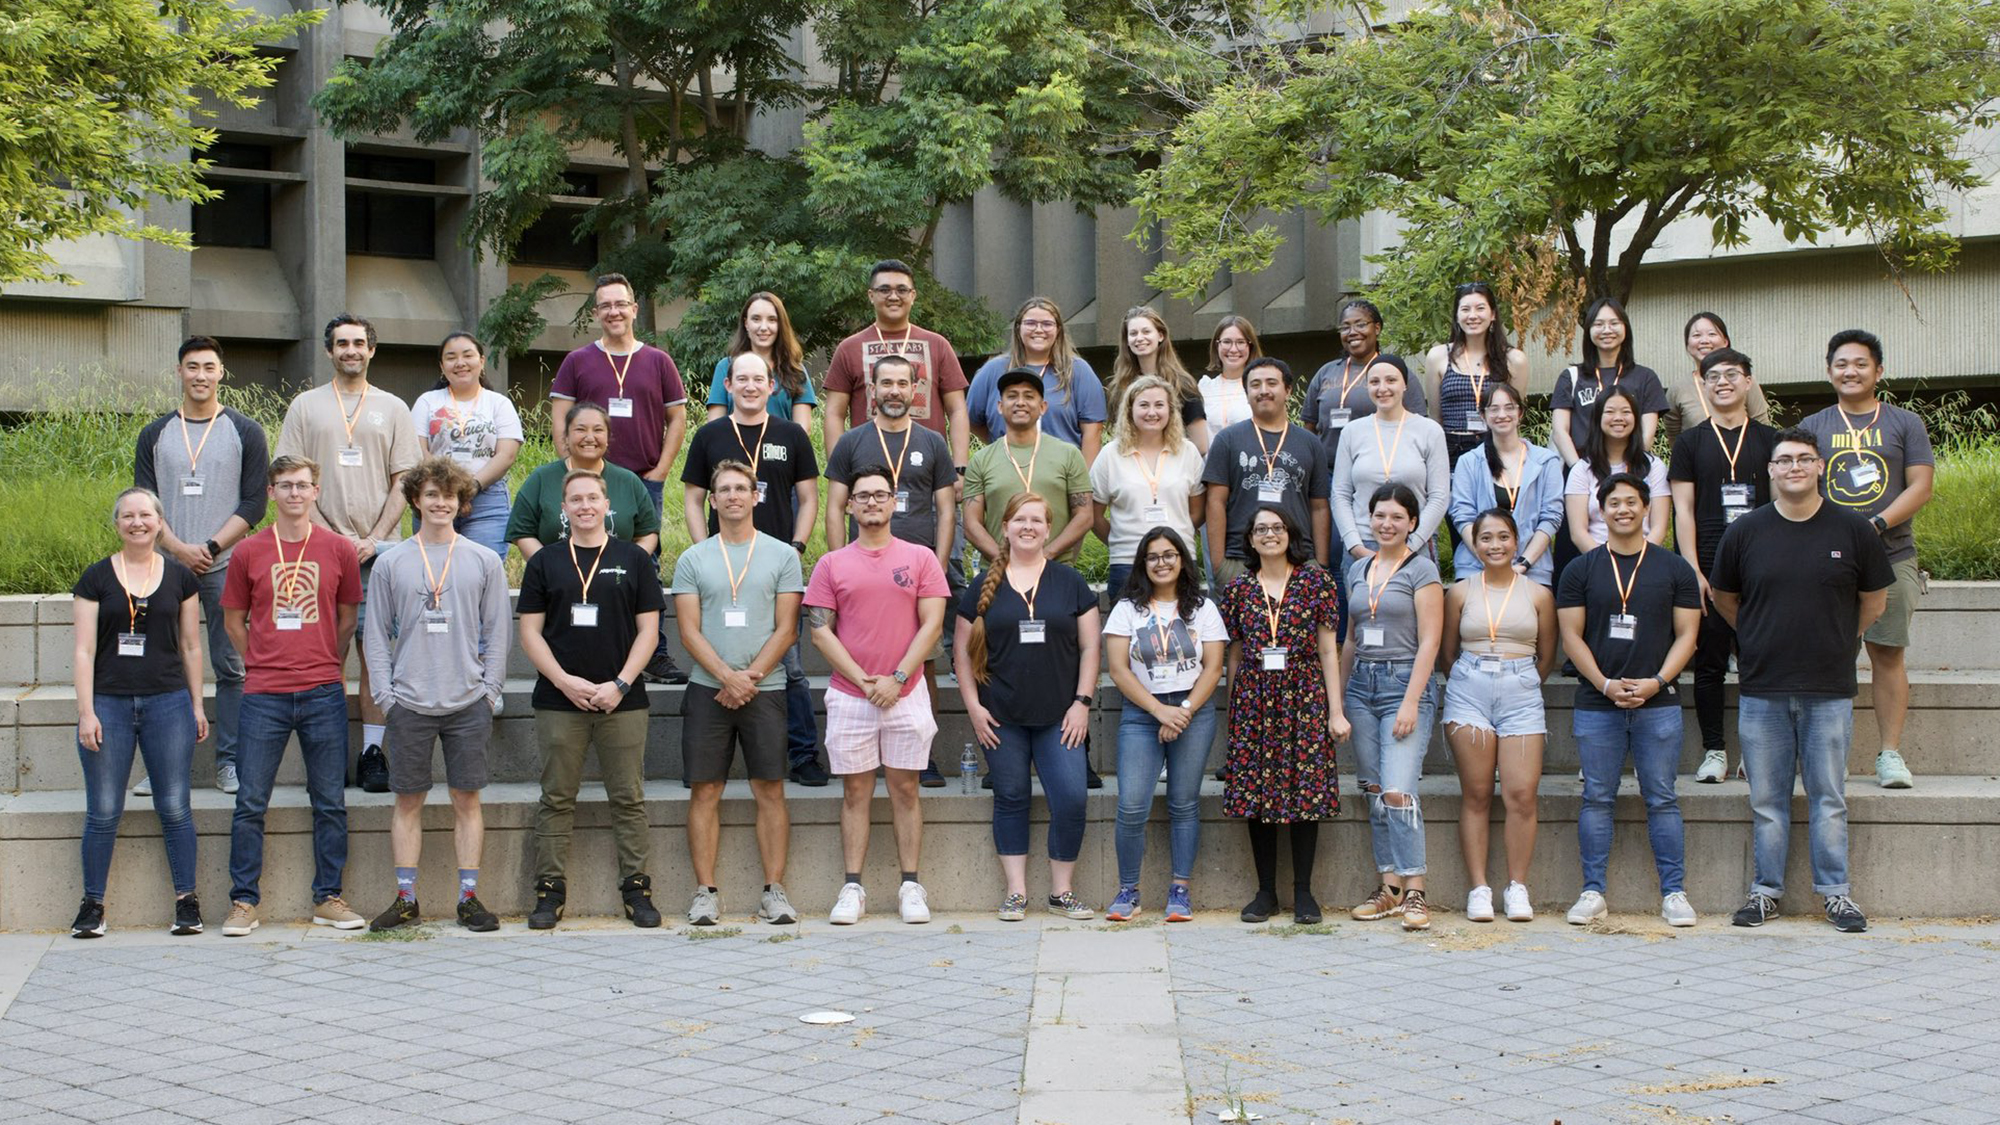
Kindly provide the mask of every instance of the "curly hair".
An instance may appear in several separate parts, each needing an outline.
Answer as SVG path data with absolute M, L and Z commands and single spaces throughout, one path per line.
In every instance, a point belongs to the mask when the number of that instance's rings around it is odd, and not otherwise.
M 405 500 L 414 511 L 425 485 L 435 485 L 443 493 L 456 495 L 461 516 L 469 510 L 478 490 L 472 474 L 450 457 L 428 456 L 419 461 L 417 465 L 405 474 L 401 483 L 401 490 Z

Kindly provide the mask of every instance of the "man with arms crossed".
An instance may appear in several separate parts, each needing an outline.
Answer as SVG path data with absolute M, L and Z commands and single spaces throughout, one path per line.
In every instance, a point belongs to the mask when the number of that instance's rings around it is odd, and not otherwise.
M 458 924 L 479 933 L 498 929 L 498 920 L 476 897 L 483 844 L 483 815 L 479 793 L 489 780 L 487 753 L 494 715 L 500 710 L 512 612 L 503 565 L 497 553 L 455 531 L 455 521 L 470 509 L 478 490 L 471 474 L 450 457 L 428 457 L 404 477 L 402 488 L 420 520 L 417 535 L 384 552 L 371 574 L 369 596 L 376 609 L 364 626 L 363 653 L 378 704 L 387 716 L 385 749 L 396 803 L 390 828 L 397 898 L 369 926 L 381 932 L 420 920 L 415 887 L 422 844 L 422 808 L 433 784 L 432 747 L 441 741 L 452 808 L 459 883 Z
M 1812 879 L 1829 921 L 1842 932 L 1865 931 L 1866 918 L 1851 897 L 1847 851 L 1845 780 L 1852 738 L 1856 643 L 1882 614 L 1895 578 L 1881 536 L 1864 518 L 1821 497 L 1819 476 L 1822 466 L 1817 435 L 1802 427 L 1779 431 L 1770 463 L 1773 502 L 1736 520 L 1721 538 L 1710 583 L 1716 608 L 1737 632 L 1739 648 L 1739 737 L 1749 778 L 1753 831 L 1754 877 L 1746 903 L 1731 919 L 1736 926 L 1758 926 L 1777 913 L 1785 879 L 1794 778 L 1802 776 L 1808 810 Z
M 844 779 L 841 831 L 846 876 L 828 920 L 834 924 L 854 924 L 866 911 L 866 893 L 861 881 L 868 844 L 876 768 L 883 768 L 889 790 L 901 877 L 898 908 L 905 923 L 929 922 L 930 912 L 918 875 L 922 827 L 917 774 L 927 761 L 937 728 L 919 671 L 941 634 L 949 586 L 932 550 L 894 538 L 890 530 L 896 487 L 888 469 L 873 465 L 853 473 L 847 506 L 859 525 L 857 540 L 817 561 L 804 601 L 811 615 L 813 640 L 834 670 L 828 693 L 826 742 L 832 771 Z
M 268 456 L 266 433 L 256 421 L 219 403 L 219 386 L 227 374 L 217 341 L 193 335 L 180 346 L 176 370 L 184 393 L 179 408 L 151 422 L 138 437 L 133 483 L 159 495 L 166 515 L 158 546 L 192 571 L 200 580 L 200 599 L 208 628 L 207 645 L 215 682 L 215 785 L 232 795 L 239 789 L 236 756 L 244 672 L 241 654 L 228 640 L 220 601 L 231 551 L 265 515 Z M 143 773 L 133 788 L 134 795 L 151 795 L 149 780 Z
M 266 482 L 278 512 L 272 525 L 238 544 L 221 598 L 227 635 L 247 666 L 238 748 L 239 785 L 232 822 L 229 872 L 232 907 L 222 929 L 224 936 L 246 936 L 257 928 L 266 811 L 288 739 L 298 734 L 312 812 L 314 924 L 357 930 L 366 922 L 340 895 L 348 844 L 344 786 L 346 768 L 346 698 L 342 667 L 355 630 L 362 590 L 355 546 L 349 539 L 319 530 L 309 516 L 320 498 L 320 467 L 308 458 L 280 455 L 269 467 Z
M 1823 494 L 1831 502 L 1866 519 L 1880 536 L 1894 575 L 1882 614 L 1863 636 L 1871 673 L 1871 697 L 1880 740 L 1876 762 L 1877 784 L 1884 788 L 1910 788 L 1914 781 L 1900 750 L 1910 695 L 1905 653 L 1909 644 L 1911 621 L 1924 586 L 1911 528 L 1915 515 L 1931 499 L 1936 464 L 1925 424 L 1915 413 L 1881 401 L 1875 391 L 1884 373 L 1881 339 L 1865 330 L 1847 329 L 1833 335 L 1827 350 L 1827 371 L 1839 402 L 1805 419 L 1800 426 L 1815 435 L 1824 461 Z
M 401 476 L 416 464 L 422 453 L 408 405 L 395 396 L 369 384 L 367 374 L 378 344 L 374 327 L 364 319 L 344 313 L 327 324 L 323 339 L 335 372 L 330 382 L 297 395 L 288 408 L 275 451 L 278 456 L 306 457 L 320 465 L 320 493 L 311 518 L 322 527 L 348 539 L 356 549 L 364 594 L 375 554 L 400 537 L 400 521 L 406 505 L 400 486 Z M 355 768 L 356 782 L 367 792 L 388 792 L 388 769 L 381 749 L 385 718 L 375 702 L 364 663 L 358 705 L 362 720 L 362 749 Z
M 720 797 L 737 748 L 742 751 L 756 808 L 756 834 L 765 879 L 757 919 L 776 925 L 798 920 L 783 887 L 789 840 L 789 822 L 783 789 L 786 771 L 786 677 L 780 663 L 794 643 L 804 582 L 798 554 L 786 543 L 754 527 L 758 479 L 748 463 L 724 459 L 712 469 L 705 492 L 719 520 L 718 532 L 680 553 L 671 583 L 681 640 L 695 665 L 685 692 L 682 723 L 684 775 L 692 789 L 687 828 L 691 861 L 697 884 L 687 915 L 691 925 L 714 926 L 721 916 L 716 878 Z M 739 410 L 744 402 L 744 381 L 731 379 L 731 396 Z

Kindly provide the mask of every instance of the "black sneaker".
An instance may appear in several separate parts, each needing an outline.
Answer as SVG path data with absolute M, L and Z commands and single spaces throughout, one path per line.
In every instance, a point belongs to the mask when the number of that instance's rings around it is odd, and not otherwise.
M 677 665 L 670 653 L 663 650 L 657 653 L 641 674 L 642 679 L 649 683 L 682 685 L 688 683 L 688 674 Z
M 1845 933 L 1857 933 L 1866 931 L 1867 922 L 1864 914 L 1854 902 L 1847 895 L 1832 895 L 1825 899 L 1825 915 L 1838 931 Z
M 539 880 L 535 886 L 536 899 L 534 907 L 528 916 L 527 923 L 531 930 L 552 930 L 563 915 L 566 899 L 566 881 L 561 878 Z
M 1260 890 L 1254 898 L 1241 910 L 1240 917 L 1244 923 L 1260 923 L 1268 921 L 1271 915 L 1279 910 L 1279 904 L 1273 891 Z
M 982 776 L 981 783 L 981 789 L 989 791 L 993 790 L 993 780 L 990 772 Z
M 650 899 L 650 877 L 641 873 L 630 876 L 621 883 L 620 888 L 626 915 L 637 928 L 658 928 L 662 923 L 662 916 Z
M 101 937 L 106 933 L 104 908 L 102 903 L 87 898 L 82 900 L 75 919 L 72 924 L 72 937 L 82 939 Z
M 385 910 L 369 923 L 369 929 L 373 932 L 381 932 L 416 923 L 421 919 L 418 903 L 414 898 L 408 899 L 397 896 Z
M 380 746 L 371 745 L 364 748 L 358 758 L 356 770 L 357 783 L 363 791 L 371 793 L 385 793 L 389 791 L 389 773 L 386 757 Z
M 499 927 L 499 919 L 474 895 L 462 897 L 457 907 L 458 924 L 469 931 L 482 933 L 496 931 Z
M 924 788 L 943 788 L 946 782 L 933 756 L 927 762 L 926 766 L 920 771 L 919 780 L 920 786 Z
M 1102 778 L 1095 769 L 1087 766 L 1087 776 L 1086 781 L 1087 789 L 1092 790 L 1101 790 L 1105 786 Z
M 1774 899 L 1760 893 L 1752 892 L 1748 897 L 1745 904 L 1732 917 L 1732 925 L 1740 927 L 1759 927 L 1769 918 L 1778 915 L 1778 903 Z M 1831 900 L 1829 900 L 1829 915 L 1831 918 Z
M 816 758 L 793 767 L 790 772 L 790 779 L 797 784 L 809 787 L 824 787 L 829 784 L 830 775 Z
M 1309 889 L 1299 886 L 1294 893 L 1294 907 L 1295 923 L 1299 925 L 1311 925 L 1320 923 L 1323 918 L 1321 907 Z
M 175 936 L 190 936 L 202 933 L 204 928 L 200 905 L 197 898 L 193 893 L 176 900 L 175 909 L 175 921 L 170 933 Z

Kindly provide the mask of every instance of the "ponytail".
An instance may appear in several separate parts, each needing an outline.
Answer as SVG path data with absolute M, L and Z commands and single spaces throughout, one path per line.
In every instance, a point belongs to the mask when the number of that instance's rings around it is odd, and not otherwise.
M 983 687 L 990 679 L 987 664 L 987 645 L 985 615 L 995 597 L 1006 572 L 1005 558 L 990 564 L 981 586 L 968 638 L 968 655 L 975 682 Z

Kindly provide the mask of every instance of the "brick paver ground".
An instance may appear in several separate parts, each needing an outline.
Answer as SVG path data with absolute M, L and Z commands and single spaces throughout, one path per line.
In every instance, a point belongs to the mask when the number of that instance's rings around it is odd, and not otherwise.
M 240 940 L 123 935 L 95 943 L 52 937 L 0 1020 L 0 1121 L 263 1122 L 425 1121 L 760 1122 L 1105 1125 L 1101 1104 L 1076 1119 L 1020 1105 L 1043 928 L 945 917 L 922 929 L 873 919 L 859 928 L 643 933 L 605 923 L 552 934 L 436 935 L 389 942 L 273 926 Z M 1344 922 L 1306 932 L 1208 919 L 1166 929 L 1171 996 L 1186 1077 L 1182 1123 L 1240 1108 L 1274 1125 L 1341 1122 L 1994 1122 L 2000 1086 L 2000 928 L 1988 925 L 1884 926 L 1857 938 L 1797 920 L 1748 934 L 1711 919 L 1692 933 L 1626 918 L 1599 932 L 1571 931 L 1557 920 L 1477 926 L 1446 918 L 1427 936 Z M 854 1013 L 852 1024 L 810 1028 L 797 1016 L 824 1007 Z M 1116 1042 L 1088 1066 L 1116 1073 Z M 1102 936 L 1108 963 L 1133 938 Z M 8 958 L 39 939 L 14 936 L 0 950 Z M 1090 1021 L 1092 1012 L 1064 1012 L 1055 1026 Z M 1050 931 L 1103 928 L 1048 920 Z

